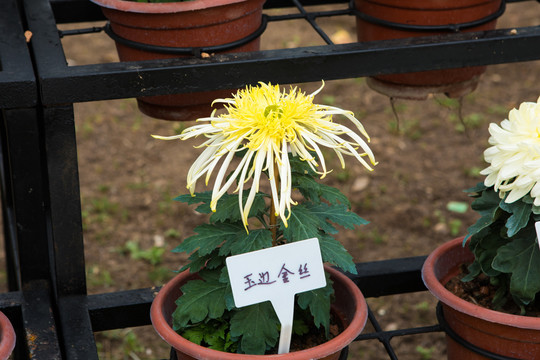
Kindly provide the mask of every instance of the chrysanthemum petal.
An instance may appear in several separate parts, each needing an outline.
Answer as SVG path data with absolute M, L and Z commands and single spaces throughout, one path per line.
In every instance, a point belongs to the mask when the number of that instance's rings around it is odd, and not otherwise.
M 238 179 L 239 208 L 247 231 L 247 219 L 256 194 L 259 190 L 260 178 L 264 170 L 268 172 L 272 199 L 276 213 L 287 227 L 292 205 L 296 204 L 292 198 L 292 177 L 289 159 L 289 153 L 308 163 L 313 170 L 324 178 L 328 171 L 322 148 L 329 148 L 335 152 L 343 167 L 345 166 L 344 155 L 356 158 L 365 167 L 371 170 L 376 163 L 375 158 L 367 143 L 369 137 L 362 124 L 354 116 L 353 112 L 332 106 L 313 104 L 313 98 L 324 88 L 324 81 L 320 88 L 308 95 L 295 88 L 291 88 L 288 92 L 282 91 L 278 85 L 261 83 L 257 86 L 250 86 L 240 90 L 230 98 L 215 99 L 214 103 L 224 103 L 225 112 L 217 116 L 214 110 L 209 117 L 198 119 L 198 124 L 184 130 L 182 134 L 169 137 L 154 136 L 161 139 L 178 139 L 185 140 L 201 136 L 208 138 L 199 146 L 205 148 L 189 169 L 187 180 L 189 189 L 193 193 L 198 179 L 205 175 L 207 184 L 215 168 L 219 166 L 212 193 L 211 209 L 215 208 L 220 197 L 231 188 L 233 182 Z M 225 180 L 234 155 L 239 149 L 247 149 L 246 153 L 229 178 Z M 350 128 L 333 121 L 333 116 L 343 116 L 351 122 L 359 135 Z M 244 183 L 252 181 L 250 191 L 244 204 L 243 202 Z
M 537 182 L 540 177 L 540 97 L 536 103 L 528 102 L 521 103 L 518 109 L 514 109 L 509 112 L 508 119 L 503 120 L 500 126 L 492 122 L 489 126 L 489 132 L 491 136 L 489 142 L 492 146 L 484 151 L 484 158 L 490 165 L 479 173 L 486 176 L 484 182 L 485 186 L 494 186 L 494 188 L 507 203 L 516 201 L 529 193 L 534 198 L 535 203 L 540 203 L 540 187 Z

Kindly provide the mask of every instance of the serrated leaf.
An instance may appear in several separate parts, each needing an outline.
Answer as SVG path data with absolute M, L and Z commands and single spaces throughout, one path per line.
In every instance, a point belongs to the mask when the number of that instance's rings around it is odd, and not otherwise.
M 297 156 L 289 156 L 289 161 L 291 168 L 291 172 L 296 174 L 293 177 L 294 178 L 297 174 L 304 175 L 308 175 L 312 177 L 316 175 L 316 173 L 312 170 L 310 166 L 307 162 L 302 160 Z
M 228 329 L 228 325 L 224 323 L 217 324 L 208 325 L 213 327 L 207 331 L 204 337 L 204 341 L 207 343 L 209 348 L 220 351 L 224 351 L 225 344 L 226 332 Z
M 289 224 L 287 228 L 281 227 L 283 230 L 283 235 L 288 241 L 293 242 L 313 238 L 318 236 L 318 230 L 320 223 L 320 219 L 316 216 L 303 205 L 299 204 L 291 209 L 291 214 L 288 221 Z
M 207 214 L 212 212 L 209 205 L 211 201 L 212 195 L 212 191 L 205 191 L 207 192 L 195 193 L 193 197 L 191 194 L 184 194 L 176 197 L 172 200 L 186 203 L 189 205 L 197 204 L 201 203 L 203 204 L 195 209 L 200 213 Z
M 466 241 L 469 237 L 479 233 L 483 230 L 488 227 L 497 220 L 498 211 L 501 200 L 496 192 L 495 193 L 492 189 L 488 189 L 480 194 L 481 195 L 474 200 L 471 205 L 471 208 L 479 213 L 481 216 L 476 223 L 470 226 L 467 230 L 468 233 L 464 241 Z
M 238 195 L 234 194 L 224 194 L 217 203 L 216 210 L 210 217 L 210 222 L 222 222 L 227 221 L 231 222 L 242 221 L 238 199 Z M 266 206 L 265 200 L 266 194 L 260 192 L 256 194 L 248 217 L 254 216 L 263 212 Z M 245 191 L 243 195 L 243 204 L 246 201 L 250 191 Z
M 498 193 L 491 188 L 489 188 L 481 193 L 481 195 L 473 201 L 471 205 L 472 209 L 476 211 L 483 216 L 488 215 L 494 215 L 496 210 L 499 206 L 501 200 Z
M 293 334 L 298 335 L 300 336 L 308 333 L 309 331 L 309 326 L 301 319 L 294 319 L 293 322 Z
M 512 237 L 525 227 L 529 221 L 531 215 L 532 205 L 531 203 L 527 203 L 523 201 L 516 201 L 509 204 L 501 200 L 500 205 L 501 209 L 507 212 L 512 214 L 506 222 L 507 233 L 509 237 Z
M 482 237 L 477 240 L 476 246 L 472 250 L 475 255 L 476 261 L 481 268 L 484 273 L 489 276 L 497 276 L 500 272 L 493 268 L 492 264 L 495 257 L 499 248 L 504 245 L 509 241 L 500 237 L 498 233 L 486 232 Z
M 275 346 L 279 335 L 279 328 L 280 322 L 276 315 L 270 302 L 261 303 L 237 309 L 231 319 L 230 329 L 232 338 L 240 338 L 239 347 L 240 352 L 250 354 L 261 355 L 265 353 L 266 349 Z
M 470 194 L 474 197 L 478 195 L 488 189 L 488 187 L 484 185 L 484 182 L 480 182 L 475 185 L 475 186 L 465 190 L 463 191 Z
M 540 251 L 534 237 L 524 238 L 515 239 L 499 249 L 498 253 L 493 262 L 493 267 L 502 272 L 511 274 L 510 281 L 510 291 L 514 298 L 518 298 L 523 304 L 529 304 L 540 290 Z
M 233 296 L 232 289 L 230 284 L 230 280 L 227 268 L 228 267 L 224 266 L 219 277 L 218 281 L 223 284 L 227 285 L 228 289 L 231 289 L 229 293 L 228 291 L 225 297 L 225 301 L 226 309 L 230 311 L 231 310 L 235 308 L 234 298 Z
M 480 264 L 476 261 L 475 261 L 468 266 L 468 271 L 469 273 L 460 280 L 463 282 L 467 282 L 471 281 L 477 277 L 481 272 L 481 268 Z
M 205 324 L 200 324 L 202 325 L 190 327 L 183 331 L 182 331 L 180 335 L 186 339 L 198 345 L 202 345 L 201 344 L 204 339 L 205 333 L 207 331 L 205 327 Z
M 298 305 L 303 309 L 309 309 L 314 321 L 315 326 L 319 329 L 321 325 L 324 327 L 326 335 L 328 338 L 330 322 L 330 316 L 331 298 L 334 291 L 332 286 L 332 282 L 327 275 L 327 285 L 322 288 L 312 290 L 298 294 L 297 301 Z
M 173 329 L 176 331 L 183 328 L 189 323 L 195 324 L 208 318 L 215 319 L 222 316 L 226 307 L 226 296 L 229 290 L 227 285 L 220 283 L 216 277 L 212 278 L 208 277 L 203 280 L 193 280 L 188 282 L 181 288 L 183 295 L 176 300 L 177 307 L 173 314 Z
M 206 192 L 196 193 L 194 195 L 188 194 L 183 194 L 178 196 L 173 199 L 175 201 L 186 203 L 189 205 L 195 204 L 203 202 L 207 202 L 209 203 L 211 201 L 212 191 L 204 191 Z
M 257 229 L 249 232 L 249 235 L 245 232 L 230 240 L 223 244 L 220 250 L 220 255 L 225 256 L 236 255 L 272 247 L 272 235 L 270 231 L 266 229 Z
M 297 188 L 305 199 L 318 203 L 320 202 L 321 184 L 316 181 L 313 177 L 307 175 L 301 174 L 295 174 L 294 178 L 295 182 L 294 182 L 293 186 Z
M 184 252 L 189 254 L 196 250 L 199 252 L 199 256 L 203 256 L 210 253 L 218 247 L 225 241 L 228 241 L 239 235 L 239 233 L 245 232 L 245 230 L 241 224 L 217 223 L 215 224 L 202 224 L 194 229 L 197 234 L 187 238 L 178 246 L 171 251 L 176 252 Z
M 324 203 L 320 204 L 306 204 L 306 208 L 311 211 L 311 213 L 317 216 L 323 223 L 327 220 L 331 221 L 344 227 L 349 229 L 353 229 L 357 225 L 364 225 L 370 223 L 353 212 L 348 210 L 346 205 L 339 204 L 330 206 Z
M 325 199 L 331 204 L 336 205 L 340 203 L 344 205 L 350 210 L 350 202 L 346 195 L 345 195 L 335 187 L 329 186 L 325 184 L 321 184 L 320 191 L 320 196 Z
M 353 274 L 357 274 L 356 267 L 352 257 L 340 242 L 336 240 L 332 237 L 328 235 L 318 235 L 322 258 L 324 262 L 328 262 L 335 265 L 340 268 L 344 271 L 349 272 Z
M 189 256 L 189 263 L 180 268 L 178 272 L 181 272 L 188 269 L 193 273 L 197 272 L 201 269 L 206 265 L 208 261 L 218 256 L 218 248 L 217 250 L 205 255 L 201 257 L 197 250 Z

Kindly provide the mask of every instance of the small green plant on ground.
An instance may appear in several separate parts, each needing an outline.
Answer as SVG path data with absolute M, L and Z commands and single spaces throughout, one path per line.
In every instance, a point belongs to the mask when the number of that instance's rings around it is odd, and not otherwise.
M 129 254 L 132 259 L 137 260 L 141 259 L 146 261 L 153 265 L 157 265 L 161 263 L 163 259 L 163 255 L 165 251 L 165 248 L 160 246 L 152 246 L 146 249 L 141 249 L 138 241 L 134 240 L 129 240 L 120 251 Z

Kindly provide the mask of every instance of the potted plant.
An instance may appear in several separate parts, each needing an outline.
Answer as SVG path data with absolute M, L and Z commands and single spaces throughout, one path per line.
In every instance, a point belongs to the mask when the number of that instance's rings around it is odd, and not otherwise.
M 429 256 L 424 265 L 422 274 L 426 286 L 442 303 L 441 319 L 450 336 L 448 344 L 448 359 L 479 359 L 508 357 L 533 359 L 540 357 L 540 322 L 538 318 L 540 302 L 540 251 L 535 225 L 540 219 L 540 146 L 539 138 L 540 120 L 540 97 L 537 102 L 523 102 L 518 109 L 511 110 L 508 117 L 499 125 L 492 123 L 489 127 L 491 146 L 484 153 L 485 159 L 490 165 L 480 173 L 486 175 L 485 180 L 467 191 L 475 198 L 471 207 L 481 215 L 477 222 L 469 228 L 467 236 L 442 245 Z
M 414 0 L 355 0 L 355 8 L 357 12 L 357 35 L 358 41 L 367 41 L 408 38 L 413 37 L 439 35 L 459 31 L 481 31 L 494 29 L 496 25 L 496 19 L 504 10 L 504 1 L 498 0 L 444 0 L 436 1 Z M 392 98 L 425 99 L 430 93 L 444 93 L 451 97 L 460 97 L 474 90 L 477 86 L 480 75 L 486 70 L 485 66 L 454 69 L 434 70 L 399 74 L 379 75 L 368 78 L 368 85 L 373 89 Z
M 265 0 L 201 0 L 172 2 L 167 0 L 142 2 L 123 0 L 91 0 L 102 8 L 103 14 L 111 21 L 107 31 L 115 40 L 120 61 L 136 61 L 190 56 L 209 57 L 214 51 L 212 47 L 232 45 L 222 52 L 243 52 L 260 50 L 260 36 L 255 36 L 263 25 L 262 20 L 262 8 Z M 143 96 L 137 99 L 139 109 L 149 116 L 169 120 L 191 120 L 209 113 L 211 101 L 216 98 L 230 96 L 232 90 L 221 90 L 210 92 L 195 92 L 171 95 L 151 96 Z M 184 76 L 178 73 L 179 80 Z
M 0 359 L 8 359 L 12 352 L 15 346 L 16 338 L 15 332 L 13 327 L 9 319 L 0 311 Z
M 174 251 L 190 254 L 188 264 L 182 267 L 180 274 L 162 288 L 152 304 L 151 317 L 156 331 L 177 350 L 180 358 L 229 359 L 252 358 L 245 354 L 280 359 L 337 359 L 342 349 L 355 339 L 363 328 L 367 317 L 365 300 L 357 286 L 341 272 L 327 266 L 327 286 L 298 294 L 294 334 L 323 334 L 321 345 L 285 354 L 271 355 L 279 334 L 279 321 L 268 302 L 240 308 L 234 306 L 225 257 L 270 248 L 310 238 L 318 238 L 323 261 L 352 273 L 356 272 L 355 264 L 341 243 L 333 237 L 337 232 L 335 223 L 348 229 L 367 222 L 352 212 L 347 197 L 334 187 L 317 182 L 316 177 L 329 174 L 322 149 L 326 147 L 334 151 L 344 167 L 343 155 L 351 155 L 370 171 L 375 163 L 373 154 L 365 140 L 350 128 L 333 120 L 334 115 L 344 115 L 363 136 L 369 137 L 352 112 L 330 106 L 314 104 L 312 99 L 322 88 L 308 95 L 293 87 L 288 92 L 275 85 L 261 83 L 238 91 L 232 98 L 215 100 L 225 105 L 225 113 L 198 119 L 199 124 L 186 129 L 182 134 L 169 137 L 154 136 L 161 139 L 188 139 L 204 135 L 204 150 L 188 171 L 187 186 L 191 193 L 179 196 L 176 200 L 190 204 L 200 204 L 196 211 L 210 215 L 209 223 L 195 227 L 196 234 L 184 240 Z M 212 191 L 195 192 L 196 183 L 203 177 L 208 181 L 215 168 L 217 172 Z M 251 181 L 251 189 L 243 188 Z

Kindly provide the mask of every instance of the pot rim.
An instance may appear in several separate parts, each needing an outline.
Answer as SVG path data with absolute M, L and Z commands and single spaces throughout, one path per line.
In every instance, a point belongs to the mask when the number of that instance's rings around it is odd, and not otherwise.
M 406 2 L 402 0 L 357 0 L 357 4 L 362 2 L 371 3 L 381 6 L 385 6 L 395 8 L 399 8 L 407 10 L 433 11 L 448 10 L 458 10 L 467 9 L 490 4 L 501 4 L 501 0 L 449 0 L 432 2 L 428 2 L 424 0 L 410 0 Z
M 321 358 L 332 354 L 342 349 L 353 341 L 363 329 L 366 323 L 368 314 L 366 301 L 360 290 L 352 280 L 338 270 L 325 265 L 325 271 L 330 273 L 334 281 L 339 280 L 351 295 L 351 298 L 357 299 L 356 308 L 354 315 L 346 329 L 334 338 L 320 345 L 307 349 L 284 354 L 258 355 L 243 355 L 251 359 L 296 360 L 304 360 Z M 176 333 L 168 323 L 158 333 L 168 344 L 174 347 L 173 343 L 179 344 L 183 347 L 181 351 L 193 357 L 210 358 L 214 358 L 222 360 L 237 360 L 241 358 L 242 354 L 230 353 L 222 352 L 197 345 L 185 339 Z M 164 319 L 162 309 L 167 294 L 174 288 L 178 287 L 180 283 L 183 279 L 182 275 L 189 276 L 188 269 L 167 283 L 163 287 L 158 293 L 151 305 L 151 316 L 152 324 L 157 332 L 156 319 Z M 186 351 L 186 347 L 191 348 Z
M 10 321 L 4 313 L 0 312 L 0 328 L 2 329 L 1 333 L 0 346 L 0 355 L 8 357 L 12 353 L 16 343 L 16 337 L 15 332 L 13 326 Z
M 217 7 L 232 4 L 246 2 L 251 0 L 199 0 L 183 1 L 164 3 L 142 3 L 133 1 L 121 0 L 89 0 L 93 3 L 102 7 L 123 12 L 138 13 L 160 14 L 175 13 L 180 12 L 201 10 L 207 8 Z
M 514 327 L 540 330 L 540 320 L 536 317 L 509 314 L 485 308 L 474 304 L 460 298 L 445 288 L 436 274 L 435 269 L 439 260 L 450 252 L 459 250 L 457 248 L 462 247 L 464 237 L 459 237 L 443 244 L 435 249 L 427 258 L 422 268 L 422 278 L 425 285 L 430 292 L 440 301 L 447 306 L 473 317 L 478 318 L 493 323 L 501 324 Z

